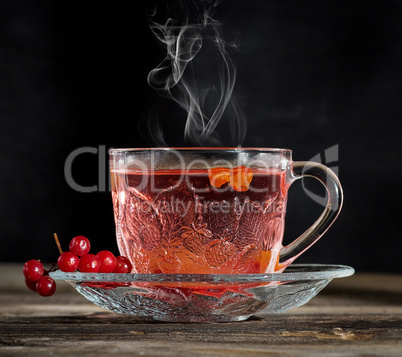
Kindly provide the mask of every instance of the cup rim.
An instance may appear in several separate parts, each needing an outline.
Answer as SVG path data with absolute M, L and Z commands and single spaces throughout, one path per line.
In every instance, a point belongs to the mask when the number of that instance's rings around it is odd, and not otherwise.
M 112 148 L 108 150 L 109 154 L 115 154 L 125 152 L 130 152 L 153 151 L 213 151 L 220 152 L 224 151 L 229 152 L 239 152 L 252 151 L 257 152 L 257 151 L 269 153 L 269 152 L 276 153 L 284 153 L 289 155 L 292 154 L 292 150 L 284 148 L 272 148 L 250 147 L 151 147 L 147 148 Z

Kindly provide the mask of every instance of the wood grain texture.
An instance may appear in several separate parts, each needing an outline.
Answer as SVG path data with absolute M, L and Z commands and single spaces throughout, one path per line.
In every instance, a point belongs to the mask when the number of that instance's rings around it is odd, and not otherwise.
M 243 322 L 215 324 L 201 323 L 164 323 L 112 313 L 90 303 L 67 284 L 59 281 L 56 294 L 48 299 L 38 296 L 25 287 L 22 275 L 22 264 L 0 264 L 1 277 L 0 282 L 0 356 L 28 355 L 35 356 L 51 355 L 80 356 L 247 356 L 402 356 L 402 275 L 357 273 L 352 277 L 335 280 L 316 297 L 304 306 L 282 314 L 257 316 Z

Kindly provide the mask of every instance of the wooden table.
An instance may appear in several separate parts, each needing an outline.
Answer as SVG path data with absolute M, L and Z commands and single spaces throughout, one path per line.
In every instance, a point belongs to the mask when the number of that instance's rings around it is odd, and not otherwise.
M 115 314 L 96 306 L 89 302 L 66 283 L 57 280 L 57 294 L 47 298 L 41 297 L 26 288 L 22 274 L 22 263 L 14 264 L 0 264 L 0 356 L 28 355 L 33 356 L 53 355 L 60 356 L 179 356 L 402 356 L 402 275 L 357 273 L 352 277 L 335 280 L 307 304 L 283 314 L 258 316 L 243 322 L 214 324 L 202 323 L 187 324 L 154 322 L 139 318 Z

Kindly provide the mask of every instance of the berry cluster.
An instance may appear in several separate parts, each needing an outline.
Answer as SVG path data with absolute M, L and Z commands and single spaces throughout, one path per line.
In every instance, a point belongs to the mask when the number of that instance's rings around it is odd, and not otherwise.
M 49 296 L 53 295 L 56 289 L 56 285 L 53 279 L 48 276 L 48 271 L 44 269 L 43 264 L 39 261 L 35 259 L 25 262 L 23 269 L 23 273 L 25 277 L 25 282 L 28 288 L 35 292 L 37 292 L 42 296 Z
M 44 269 L 43 264 L 38 260 L 31 260 L 25 263 L 23 269 L 23 273 L 25 277 L 25 281 L 28 288 L 38 293 L 42 296 L 50 296 L 54 294 L 56 289 L 56 285 L 53 279 L 48 275 L 50 271 L 56 270 L 58 268 L 64 272 L 73 272 L 77 270 L 81 272 L 90 273 L 130 273 L 132 269 L 132 265 L 128 258 L 121 256 L 115 256 L 112 252 L 104 250 L 99 252 L 95 255 L 89 253 L 91 245 L 89 239 L 83 236 L 76 236 L 70 242 L 69 247 L 69 251 L 63 252 L 60 246 L 56 233 L 54 237 L 60 253 L 57 263 L 57 267 L 53 266 L 49 271 Z

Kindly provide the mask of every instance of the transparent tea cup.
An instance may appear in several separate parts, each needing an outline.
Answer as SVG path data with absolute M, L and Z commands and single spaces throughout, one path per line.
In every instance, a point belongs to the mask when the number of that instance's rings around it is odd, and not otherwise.
M 343 197 L 341 185 L 335 173 L 324 165 L 313 162 L 292 162 L 292 150 L 263 148 L 152 148 L 148 149 L 113 149 L 109 150 L 113 204 L 118 247 L 121 254 L 128 257 L 133 265 L 133 273 L 158 274 L 247 274 L 280 273 L 322 236 L 338 216 L 342 205 Z M 308 176 L 319 180 L 326 188 L 328 200 L 323 213 L 311 227 L 291 243 L 283 247 L 287 198 L 290 185 L 297 180 Z

